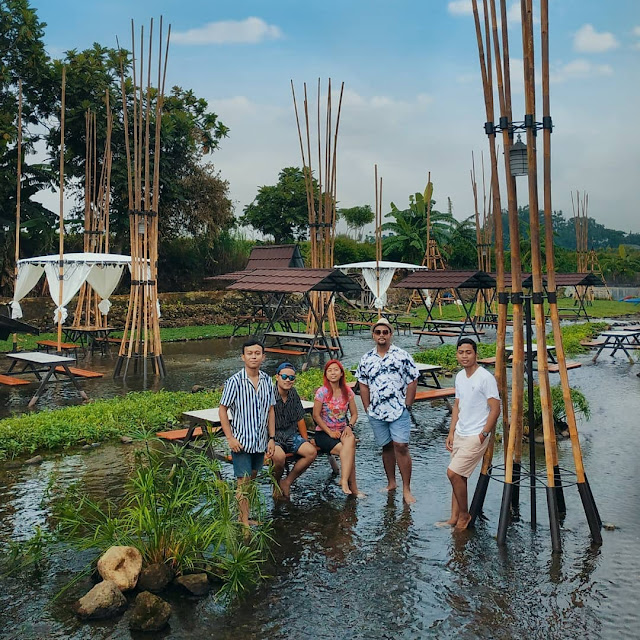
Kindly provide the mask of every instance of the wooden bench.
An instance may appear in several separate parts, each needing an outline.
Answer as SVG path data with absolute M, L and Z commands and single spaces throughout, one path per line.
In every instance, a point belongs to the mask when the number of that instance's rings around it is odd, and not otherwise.
M 308 348 L 308 343 L 296 342 L 286 342 L 282 344 L 284 346 L 297 347 L 301 347 Z M 326 350 L 326 346 L 318 344 L 314 346 L 314 350 Z M 338 351 L 341 349 L 336 346 L 329 346 L 329 350 L 334 351 Z
M 418 330 L 417 330 L 412 333 L 419 336 L 426 335 L 430 336 L 447 337 L 461 337 L 461 332 L 445 331 Z
M 354 334 L 357 327 L 360 332 L 367 327 L 371 328 L 374 324 L 373 322 L 357 320 L 349 320 L 345 322 L 346 326 L 347 334 L 351 330 Z
M 583 365 L 579 362 L 571 361 L 566 361 L 566 369 L 569 370 L 579 368 Z M 559 365 L 556 363 L 548 363 L 548 371 L 551 373 L 559 373 Z
M 76 377 L 89 378 L 94 378 L 103 377 L 103 373 L 87 370 L 81 369 L 74 367 L 69 367 L 69 371 Z M 58 365 L 55 369 L 55 373 L 65 373 L 64 367 Z
M 583 340 L 579 342 L 583 346 L 589 347 L 592 348 L 597 348 L 606 342 L 603 340 Z
M 38 350 L 44 350 L 48 353 L 52 349 L 57 351 L 58 345 L 57 341 L 53 340 L 41 340 L 37 342 L 37 346 Z M 74 343 L 66 343 L 64 342 L 60 344 L 61 351 L 71 351 L 76 352 L 78 348 L 78 345 Z
M 296 356 L 303 355 L 307 355 L 307 351 L 294 350 L 290 349 L 283 349 L 272 347 L 266 347 L 263 351 L 270 353 L 275 353 L 285 355 L 291 355 Z
M 492 356 L 494 357 L 489 357 L 478 359 L 477 362 L 478 364 L 487 365 L 491 366 L 496 364 L 496 356 Z
M 10 386 L 14 386 L 27 385 L 31 383 L 27 380 L 22 379 L 11 376 L 5 375 L 0 375 L 0 384 Z
M 416 392 L 415 401 L 419 401 L 439 399 L 444 399 L 455 396 L 455 387 L 446 387 L 448 388 L 428 389 L 430 390 L 420 391 Z

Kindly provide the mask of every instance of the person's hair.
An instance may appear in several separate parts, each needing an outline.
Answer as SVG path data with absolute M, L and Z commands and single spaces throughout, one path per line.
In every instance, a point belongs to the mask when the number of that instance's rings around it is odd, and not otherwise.
M 348 401 L 348 388 L 346 383 L 344 367 L 340 361 L 336 359 L 331 359 L 325 364 L 323 378 L 324 385 L 328 392 L 328 400 L 333 399 L 333 388 L 326 374 L 328 367 L 335 364 L 340 368 L 342 375 L 338 383 L 344 399 Z
M 475 353 L 477 353 L 477 345 L 475 341 L 470 338 L 464 337 L 459 339 L 456 345 L 456 350 L 461 346 L 467 344 L 471 345 Z
M 242 345 L 242 353 L 244 356 L 245 350 L 245 349 L 254 346 L 260 346 L 263 352 L 264 352 L 264 345 L 259 339 L 255 338 L 249 338 L 249 339 L 245 341 Z

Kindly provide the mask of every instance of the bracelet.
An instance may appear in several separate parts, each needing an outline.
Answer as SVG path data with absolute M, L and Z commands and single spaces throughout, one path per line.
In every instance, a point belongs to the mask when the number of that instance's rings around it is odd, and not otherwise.
M 269 440 L 275 440 L 275 436 L 269 436 Z

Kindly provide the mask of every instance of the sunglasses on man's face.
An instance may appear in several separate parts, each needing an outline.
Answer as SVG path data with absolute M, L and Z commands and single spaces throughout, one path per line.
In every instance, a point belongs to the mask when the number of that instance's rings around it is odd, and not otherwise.
M 286 374 L 280 374 L 281 379 L 285 381 L 289 380 L 291 381 L 295 381 L 296 379 L 296 375 Z
M 382 329 L 384 330 L 374 330 L 374 334 L 377 335 L 389 335 L 390 333 L 391 332 L 387 329 Z

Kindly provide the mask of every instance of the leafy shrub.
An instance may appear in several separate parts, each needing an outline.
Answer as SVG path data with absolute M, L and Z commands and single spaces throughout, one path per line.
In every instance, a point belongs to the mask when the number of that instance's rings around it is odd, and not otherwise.
M 566 420 L 566 414 L 563 394 L 561 385 L 553 385 L 551 391 L 554 423 L 557 425 Z M 586 419 L 590 419 L 590 405 L 585 395 L 579 389 L 571 388 L 571 397 L 576 416 L 583 415 Z M 540 397 L 540 390 L 538 385 L 534 385 L 534 425 L 537 427 L 542 425 L 542 413 Z M 528 397 L 525 391 L 524 400 L 524 420 L 527 421 Z

